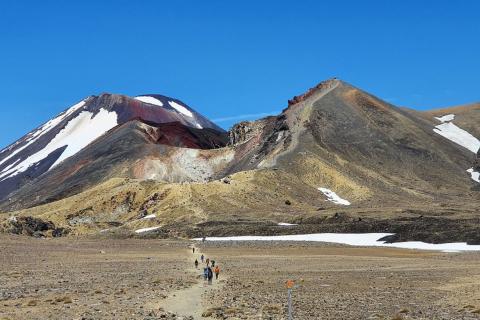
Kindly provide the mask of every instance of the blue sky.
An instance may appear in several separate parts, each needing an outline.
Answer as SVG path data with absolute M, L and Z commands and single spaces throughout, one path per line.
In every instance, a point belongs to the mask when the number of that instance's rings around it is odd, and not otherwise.
M 36 1 L 6 0 L 0 2 L 0 147 L 5 146 L 86 96 L 106 92 L 134 95 L 145 93 L 159 93 L 179 98 L 200 112 L 227 128 L 237 121 L 275 112 L 285 107 L 288 99 L 325 79 L 336 76 L 397 105 L 425 109 L 480 101 L 479 79 L 480 67 L 480 1 L 224 1 Z

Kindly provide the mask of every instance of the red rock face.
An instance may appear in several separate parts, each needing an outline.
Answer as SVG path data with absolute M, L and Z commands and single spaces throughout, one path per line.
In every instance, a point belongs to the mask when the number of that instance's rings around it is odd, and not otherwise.
M 153 129 L 149 128 L 147 133 L 150 139 L 153 143 L 185 148 L 204 149 L 210 149 L 224 146 L 226 141 L 226 135 L 218 135 L 213 129 L 197 129 L 188 127 L 176 122 L 171 122 L 158 125 Z
M 180 123 L 182 122 L 180 118 L 173 113 L 161 107 L 148 105 L 137 100 L 132 100 L 126 101 L 126 108 L 122 106 L 123 111 L 120 111 L 120 114 L 125 116 L 127 121 L 135 119 L 143 120 L 147 122 L 159 123 L 171 123 L 175 122 Z

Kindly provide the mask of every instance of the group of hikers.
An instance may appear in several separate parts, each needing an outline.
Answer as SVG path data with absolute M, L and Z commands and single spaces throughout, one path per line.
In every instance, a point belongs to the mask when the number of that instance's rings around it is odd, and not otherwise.
M 201 264 L 205 263 L 205 266 L 203 270 L 203 274 L 204 280 L 208 281 L 208 284 L 212 284 L 213 278 L 215 273 L 215 279 L 218 280 L 220 269 L 218 265 L 217 266 L 215 260 L 207 258 L 202 254 L 200 257 Z M 198 259 L 195 259 L 195 268 L 198 269 L 199 263 Z M 195 247 L 193 247 L 192 250 L 195 255 Z

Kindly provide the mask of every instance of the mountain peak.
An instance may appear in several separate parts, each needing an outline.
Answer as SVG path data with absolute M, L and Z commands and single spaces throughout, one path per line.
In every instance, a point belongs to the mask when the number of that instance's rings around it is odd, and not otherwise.
M 303 101 L 310 97 L 316 93 L 321 92 L 332 89 L 332 88 L 340 83 L 344 83 L 342 81 L 335 77 L 322 81 L 315 86 L 309 89 L 301 95 L 295 96 L 292 99 L 288 100 L 288 107 Z

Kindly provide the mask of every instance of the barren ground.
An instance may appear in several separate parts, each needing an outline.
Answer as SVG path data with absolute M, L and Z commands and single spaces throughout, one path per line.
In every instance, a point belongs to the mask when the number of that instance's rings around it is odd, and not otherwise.
M 47 240 L 0 235 L 0 319 L 143 319 L 176 318 L 165 311 L 174 311 L 187 320 L 191 314 L 197 320 L 202 313 L 210 318 L 237 319 L 286 319 L 286 297 L 285 280 L 304 278 L 304 285 L 293 290 L 294 319 L 480 319 L 480 253 L 451 254 L 380 248 L 363 248 L 306 243 L 213 243 L 197 244 L 198 250 L 217 261 L 221 268 L 220 281 L 209 287 L 198 276 L 200 272 L 191 267 L 194 257 L 187 241 L 131 239 L 121 240 L 60 238 Z

